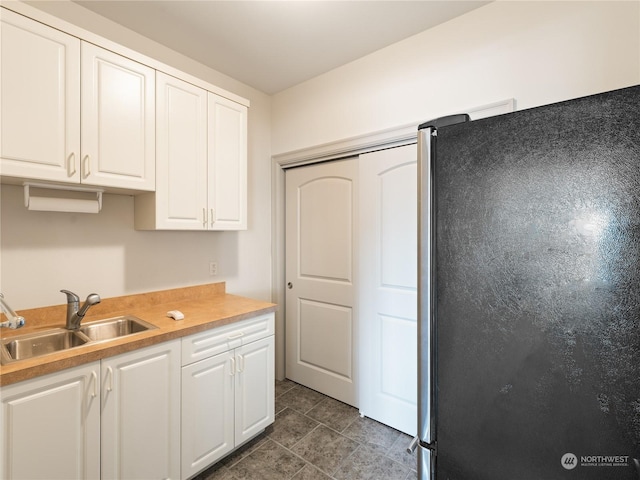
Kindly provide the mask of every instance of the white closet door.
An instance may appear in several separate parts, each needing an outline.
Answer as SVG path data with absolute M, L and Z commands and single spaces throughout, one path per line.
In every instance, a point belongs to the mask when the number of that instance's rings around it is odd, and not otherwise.
M 360 410 L 362 414 L 414 436 L 417 426 L 417 165 L 416 145 L 409 145 L 361 155 L 359 168 L 360 176 L 360 268 L 359 283 L 361 369 Z
M 286 279 L 288 286 L 286 293 L 286 376 L 292 380 L 349 404 L 357 406 L 356 360 L 355 342 L 357 312 L 355 297 L 356 256 L 357 170 L 357 158 L 290 169 L 286 171 Z

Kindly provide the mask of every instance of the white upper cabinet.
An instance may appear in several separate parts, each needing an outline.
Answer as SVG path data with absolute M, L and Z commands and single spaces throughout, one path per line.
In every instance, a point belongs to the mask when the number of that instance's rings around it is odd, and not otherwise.
M 153 69 L 2 8 L 1 94 L 0 121 L 1 176 L 21 179 L 31 179 L 137 190 L 153 190 L 155 186 L 155 73 Z
M 165 74 L 157 72 L 157 110 L 156 193 L 143 195 L 136 198 L 135 226 L 140 229 L 158 229 L 201 230 L 207 227 L 207 92 L 191 84 Z
M 82 182 L 91 185 L 116 187 L 140 190 L 155 190 L 155 71 L 151 68 L 86 42 L 82 42 L 82 97 L 82 137 L 81 170 Z
M 78 182 L 81 176 L 78 167 L 80 152 L 80 40 L 76 38 L 2 8 L 1 12 L 0 137 L 0 174 L 4 176 L 70 182 Z
M 155 193 L 139 195 L 135 200 L 135 229 L 146 230 L 238 230 L 247 228 L 246 216 L 247 180 L 247 107 L 214 94 L 180 79 L 157 72 L 157 134 L 156 171 L 157 181 Z
M 241 230 L 247 228 L 247 121 L 247 108 L 244 106 L 209 92 L 208 97 L 208 144 L 209 172 L 208 176 L 209 188 L 208 200 L 210 219 L 210 228 L 224 230 Z
M 0 11 L 0 181 L 17 184 L 28 180 L 99 187 L 113 193 L 136 193 L 135 227 L 144 230 L 242 230 L 247 228 L 247 141 L 248 101 L 229 92 L 88 32 L 48 19 L 49 26 L 3 7 Z M 34 10 L 15 1 L 10 7 L 14 10 L 39 19 Z

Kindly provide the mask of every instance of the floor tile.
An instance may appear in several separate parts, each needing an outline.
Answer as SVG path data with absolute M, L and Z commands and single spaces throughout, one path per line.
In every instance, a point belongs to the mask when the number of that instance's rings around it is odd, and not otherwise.
M 276 421 L 273 426 L 272 430 L 268 434 L 270 439 L 275 441 L 287 448 L 290 448 L 300 441 L 305 436 L 318 426 L 318 422 L 306 416 L 291 408 L 287 407 L 284 410 L 276 415 Z
M 275 385 L 275 394 L 276 398 L 285 393 L 289 390 L 297 385 L 296 383 L 288 379 L 285 379 L 281 381 L 276 380 Z
M 358 410 L 351 406 L 329 397 L 325 397 L 324 399 L 309 411 L 307 412 L 307 416 L 317 420 L 322 423 L 339 432 L 343 431 L 353 422 L 360 417 Z
M 359 445 L 356 441 L 348 438 L 323 425 L 320 425 L 306 436 L 292 448 L 293 452 L 299 455 L 307 461 L 320 469 L 324 472 L 330 475 L 336 470 L 340 463 L 355 451 Z
M 400 436 L 400 432 L 392 428 L 365 417 L 360 417 L 350 425 L 342 433 L 348 437 L 355 440 L 360 443 L 366 444 L 369 443 L 381 446 L 388 450 Z
M 282 403 L 278 397 L 276 397 L 275 401 L 274 410 L 274 414 L 276 415 L 281 412 L 285 409 L 288 408 L 285 404 Z
M 326 397 L 320 393 L 300 385 L 297 385 L 278 397 L 278 400 L 281 405 L 287 406 L 305 414 L 319 403 Z
M 374 448 L 362 445 L 356 452 L 343 462 L 334 474 L 334 478 L 341 480 L 404 480 L 410 470 L 387 457 L 380 456 Z
M 240 461 L 243 458 L 248 455 L 253 451 L 261 446 L 267 439 L 267 432 L 259 435 L 253 439 L 246 443 L 240 447 L 230 455 L 221 460 L 221 463 L 226 466 L 229 467 Z
M 276 383 L 276 421 L 257 437 L 226 458 L 197 476 L 192 480 L 376 480 L 417 480 L 416 455 L 407 453 L 406 449 L 412 440 L 410 436 L 368 418 L 361 418 L 357 409 L 288 380 Z
M 394 443 L 386 454 L 391 459 L 414 470 L 416 469 L 417 463 L 417 449 L 412 453 L 408 453 L 407 449 L 412 440 L 411 436 L 401 433 L 398 438 Z
M 417 472 L 418 471 L 412 470 L 411 469 L 405 478 L 405 480 L 416 480 L 418 479 Z
M 290 479 L 305 466 L 305 462 L 285 448 L 270 440 L 268 440 L 237 463 L 229 468 L 230 479 L 237 480 L 277 480 Z
M 329 480 L 333 477 L 330 477 L 316 468 L 308 464 L 303 467 L 303 469 L 294 476 L 292 480 Z

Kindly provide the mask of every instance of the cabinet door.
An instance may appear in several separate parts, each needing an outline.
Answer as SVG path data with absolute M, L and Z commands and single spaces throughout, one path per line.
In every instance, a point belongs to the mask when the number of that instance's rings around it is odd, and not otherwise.
M 148 190 L 155 190 L 155 71 L 148 67 L 91 44 L 82 42 L 82 157 L 81 161 L 82 183 L 93 185 Z
M 209 228 L 215 230 L 242 230 L 247 228 L 247 107 L 208 92 L 208 146 L 209 168 L 208 181 Z
M 180 343 L 176 340 L 102 360 L 102 421 L 101 428 L 102 450 L 102 478 L 151 479 L 178 479 L 180 473 Z
M 226 352 L 182 368 L 182 479 L 189 478 L 225 455 L 234 448 L 234 382 L 232 366 L 235 360 L 232 352 Z
M 0 83 L 0 171 L 2 175 L 45 180 L 70 181 L 79 182 L 80 125 L 80 40 L 2 8 L 1 22 Z
M 266 338 L 235 349 L 235 444 L 239 445 L 261 431 L 274 421 L 274 397 L 275 393 L 274 360 L 274 336 Z
M 0 421 L 0 451 L 2 455 L 0 479 L 48 479 L 100 479 L 100 426 L 99 361 L 89 364 L 3 387 L 1 391 L 2 414 Z
M 157 85 L 157 126 L 158 146 L 157 153 L 156 228 L 161 229 L 203 230 L 207 226 L 207 110 L 206 91 L 185 82 L 158 72 Z

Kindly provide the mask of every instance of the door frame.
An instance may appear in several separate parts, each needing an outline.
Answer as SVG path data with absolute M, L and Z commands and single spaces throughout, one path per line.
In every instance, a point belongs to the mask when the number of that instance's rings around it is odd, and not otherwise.
M 285 170 L 294 167 L 351 157 L 383 149 L 409 145 L 417 142 L 417 128 L 419 121 L 408 124 L 346 139 L 288 152 L 272 155 L 271 191 L 272 227 L 271 231 L 272 261 L 271 298 L 279 307 L 275 314 L 275 378 L 282 381 L 285 377 L 285 291 L 285 262 L 286 258 L 285 251 Z M 515 111 L 516 103 L 514 97 L 506 100 L 464 110 L 474 119 L 482 118 Z M 354 332 L 355 340 L 358 332 Z

